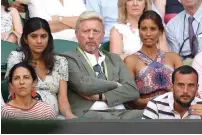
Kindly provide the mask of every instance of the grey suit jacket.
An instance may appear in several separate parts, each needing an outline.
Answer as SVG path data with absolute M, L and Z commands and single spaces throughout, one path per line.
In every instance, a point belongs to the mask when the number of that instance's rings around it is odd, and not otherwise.
M 139 93 L 136 87 L 134 80 L 128 71 L 120 57 L 118 55 L 114 54 L 104 51 L 102 52 L 106 55 L 105 60 L 107 66 L 108 74 L 108 80 L 96 79 L 96 75 L 82 54 L 76 49 L 75 51 L 66 53 L 63 53 L 64 55 L 68 60 L 69 73 L 68 90 L 68 97 L 72 110 L 73 114 L 78 115 L 76 116 L 81 116 L 92 106 L 95 101 L 86 100 L 86 99 L 79 95 L 79 94 L 88 95 L 92 95 L 102 93 L 105 95 L 107 102 L 108 106 L 110 107 L 122 104 L 128 101 L 135 100 L 139 97 Z M 118 82 L 122 84 L 121 88 L 117 86 L 116 82 Z

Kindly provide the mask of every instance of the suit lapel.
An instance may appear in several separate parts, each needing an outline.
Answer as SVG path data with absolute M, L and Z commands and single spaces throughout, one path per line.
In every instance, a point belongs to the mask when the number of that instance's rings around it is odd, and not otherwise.
M 86 70 L 90 76 L 95 77 L 96 77 L 94 72 L 90 66 L 87 61 L 81 53 L 77 50 L 76 52 L 77 52 L 79 60 L 78 58 L 79 62 L 80 60 L 79 64 L 80 62 Z

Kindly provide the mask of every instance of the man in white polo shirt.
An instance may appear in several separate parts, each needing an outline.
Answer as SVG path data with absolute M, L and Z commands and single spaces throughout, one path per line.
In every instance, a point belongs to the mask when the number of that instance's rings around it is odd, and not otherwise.
M 155 98 L 148 102 L 147 106 L 144 111 L 142 119 L 201 119 L 202 117 L 202 99 L 195 96 L 198 90 L 198 75 L 197 71 L 193 68 L 189 66 L 181 66 L 174 71 L 172 75 L 172 81 L 173 85 L 172 86 L 172 91 L 174 92 L 169 92 Z

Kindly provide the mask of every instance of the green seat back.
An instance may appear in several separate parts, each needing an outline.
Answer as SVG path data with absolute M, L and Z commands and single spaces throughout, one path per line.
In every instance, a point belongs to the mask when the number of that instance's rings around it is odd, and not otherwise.
M 1 83 L 1 90 L 2 96 L 4 100 L 4 102 L 7 102 L 8 101 L 9 91 L 8 86 L 8 82 L 5 78 L 5 80 L 2 80 Z
M 109 41 L 104 43 L 103 43 L 100 48 L 102 50 L 108 51 L 109 53 L 110 49 L 110 42 Z
M 78 43 L 76 42 L 65 40 L 58 39 L 54 39 L 54 52 L 56 53 L 60 53 L 69 52 L 75 50 L 78 45 Z
M 7 59 L 11 51 L 17 50 L 15 49 L 18 47 L 16 44 L 9 42 L 5 41 L 1 41 L 1 75 L 4 75 L 7 68 Z M 1 76 L 2 78 L 4 77 L 2 76 Z

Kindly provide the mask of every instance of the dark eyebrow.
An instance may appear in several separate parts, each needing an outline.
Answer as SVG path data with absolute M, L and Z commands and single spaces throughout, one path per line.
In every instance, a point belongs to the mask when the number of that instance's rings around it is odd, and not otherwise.
M 195 83 L 190 83 L 187 85 L 195 85 Z

